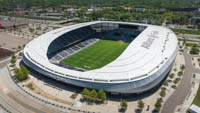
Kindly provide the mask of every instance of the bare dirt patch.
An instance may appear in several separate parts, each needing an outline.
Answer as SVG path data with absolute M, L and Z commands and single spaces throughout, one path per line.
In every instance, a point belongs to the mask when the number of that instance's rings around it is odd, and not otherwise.
M 31 88 L 30 89 L 34 92 L 40 95 L 49 99 L 54 100 L 61 103 L 69 105 L 72 105 L 72 103 L 64 100 L 51 95 L 45 92 L 38 87 L 32 82 L 30 83 L 29 82 L 29 86 L 31 84 Z
M 3 48 L 0 48 L 0 60 L 2 60 L 14 54 L 14 52 Z
M 26 45 L 30 40 L 31 42 L 31 39 L 23 38 L 17 36 L 2 32 L 0 32 L 0 47 L 8 48 L 8 49 L 16 51 L 19 45 L 20 46 L 23 47 L 21 46 Z

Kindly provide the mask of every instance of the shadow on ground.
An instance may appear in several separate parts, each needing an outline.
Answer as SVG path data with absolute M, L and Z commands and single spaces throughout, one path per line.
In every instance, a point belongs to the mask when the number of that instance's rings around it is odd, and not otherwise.
M 31 75 L 36 78 L 42 81 L 47 85 L 51 87 L 61 91 L 64 90 L 70 91 L 75 93 L 75 92 L 80 94 L 83 89 L 83 87 L 81 87 L 65 83 L 61 82 L 45 76 L 32 69 L 28 67 L 27 67 L 29 70 Z M 137 101 L 148 97 L 152 95 L 158 90 L 160 89 L 163 82 L 164 81 L 166 80 L 167 76 L 163 79 L 163 81 L 162 82 L 152 89 L 142 93 L 138 94 L 126 94 L 128 95 L 120 94 L 115 94 L 107 93 L 107 100 L 116 101 L 117 103 L 117 101 L 121 102 L 122 100 L 126 100 L 127 102 L 130 101 Z M 22 62 L 20 62 L 20 65 L 26 65 Z

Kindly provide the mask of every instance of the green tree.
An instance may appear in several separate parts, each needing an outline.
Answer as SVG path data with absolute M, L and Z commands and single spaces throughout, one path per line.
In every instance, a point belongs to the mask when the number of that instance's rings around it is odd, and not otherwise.
M 122 109 L 126 110 L 128 106 L 127 102 L 124 100 L 123 100 L 120 105 L 121 105 Z
M 158 100 L 155 104 L 155 108 L 158 110 L 160 110 L 160 109 L 162 106 L 161 102 L 159 101 Z
M 11 64 L 14 65 L 15 65 L 16 61 L 16 59 L 11 59 Z
M 185 69 L 185 65 L 181 65 L 181 70 L 183 71 Z
M 29 72 L 25 66 L 23 65 L 21 66 L 21 70 L 23 73 L 25 78 L 27 78 L 29 74 Z
M 161 90 L 160 95 L 161 97 L 165 97 L 166 95 L 166 94 L 165 90 Z
M 138 107 L 142 110 L 144 107 L 144 103 L 141 99 L 139 102 L 138 100 Z
M 170 78 L 174 78 L 174 74 L 172 72 L 169 76 Z
M 14 55 L 10 58 L 12 59 L 16 59 L 16 56 Z
M 166 81 L 164 81 L 163 84 L 164 86 L 168 86 L 168 82 Z
M 90 92 L 87 88 L 84 88 L 83 92 L 82 90 L 82 95 L 87 96 L 89 96 Z
M 179 73 L 178 71 L 178 75 L 179 77 L 183 75 L 183 72 L 181 70 Z
M 179 82 L 179 79 L 175 78 L 177 79 L 173 80 L 173 83 L 176 84 Z
M 22 65 L 20 68 L 15 68 L 14 71 L 15 74 L 17 79 L 20 81 L 24 80 L 28 78 L 29 72 L 26 68 L 26 67 Z
M 16 74 L 16 78 L 20 81 L 24 80 L 25 78 L 23 72 L 20 70 L 18 70 Z
M 94 89 L 92 90 L 91 90 L 89 94 L 91 96 L 89 97 L 96 98 L 97 98 L 97 93 L 95 89 Z
M 16 75 L 20 70 L 20 69 L 16 67 L 14 70 L 14 74 Z
M 106 94 L 103 90 L 99 90 L 97 94 L 97 97 L 102 100 L 105 100 L 107 98 Z

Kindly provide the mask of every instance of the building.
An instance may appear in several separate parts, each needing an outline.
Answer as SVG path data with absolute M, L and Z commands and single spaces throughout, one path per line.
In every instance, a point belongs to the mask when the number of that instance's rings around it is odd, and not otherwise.
M 90 22 L 73 25 L 57 29 L 42 35 L 34 40 L 27 44 L 23 52 L 23 62 L 29 67 L 47 77 L 53 78 L 58 81 L 64 82 L 72 85 L 94 89 L 102 89 L 108 92 L 117 93 L 139 93 L 147 91 L 153 88 L 159 84 L 166 76 L 172 67 L 178 51 L 178 42 L 175 34 L 169 29 L 159 26 L 150 25 L 125 22 L 107 21 L 96 21 L 94 22 Z M 101 68 L 86 71 L 75 67 L 69 66 L 63 66 L 58 63 L 60 60 L 75 53 L 81 49 L 82 47 L 101 39 L 101 37 L 110 40 L 122 40 L 129 43 L 129 45 L 123 53 L 116 59 L 110 63 Z
M 146 9 L 144 8 L 136 8 L 136 11 L 141 12 L 145 12 Z
M 196 106 L 197 105 L 192 104 L 188 111 L 190 112 L 188 113 L 200 113 L 200 107 Z

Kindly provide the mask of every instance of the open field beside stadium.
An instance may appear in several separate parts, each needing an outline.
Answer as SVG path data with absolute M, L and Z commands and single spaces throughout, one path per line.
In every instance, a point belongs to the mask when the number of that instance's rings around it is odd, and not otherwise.
M 75 54 L 70 56 L 69 57 L 65 59 L 60 62 L 62 64 L 66 64 L 71 66 L 78 67 L 83 69 L 90 70 L 100 68 L 111 62 L 117 58 L 126 48 L 129 44 L 124 42 L 118 41 L 105 40 L 101 40 L 96 43 L 90 46 Z

